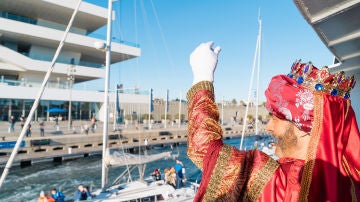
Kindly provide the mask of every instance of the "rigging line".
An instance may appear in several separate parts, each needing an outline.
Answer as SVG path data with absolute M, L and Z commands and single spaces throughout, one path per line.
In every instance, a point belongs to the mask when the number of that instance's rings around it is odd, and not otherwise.
M 123 40 L 124 36 L 123 32 L 122 31 L 120 25 L 121 27 L 121 16 L 120 16 L 122 12 L 121 11 L 121 2 L 119 2 L 118 4 L 117 2 L 117 6 L 116 9 L 117 7 L 116 11 L 114 8 L 115 12 L 115 18 L 113 22 L 115 21 L 117 23 L 116 26 L 117 24 L 116 28 L 120 36 L 119 37 L 120 40 Z M 119 18 L 119 20 L 118 21 L 115 19 Z M 115 37 L 116 39 L 116 36 Z
M 135 40 L 136 44 L 139 44 L 138 33 L 138 28 L 137 11 L 137 1 L 135 0 L 134 3 L 134 20 L 135 28 L 134 26 L 135 36 Z M 135 59 L 136 65 L 136 78 L 137 76 L 136 82 L 137 84 L 135 85 L 139 85 L 138 83 L 140 79 L 139 77 L 140 73 L 138 72 L 140 72 L 139 57 L 136 57 L 136 61 Z
M 167 45 L 164 34 L 163 35 L 163 31 L 158 17 L 156 9 L 153 3 L 153 0 L 150 0 L 152 7 L 153 12 L 156 20 L 156 22 L 158 26 L 162 40 L 166 51 L 166 53 L 168 57 L 170 64 L 173 69 L 175 68 L 175 66 L 173 62 L 172 58 L 170 54 L 170 52 Z
M 255 71 L 256 63 L 260 54 L 260 49 L 261 27 L 261 23 L 259 23 L 259 30 L 257 38 L 256 47 L 254 57 L 252 70 L 250 83 L 248 93 L 248 102 L 246 107 L 246 111 L 245 112 L 243 125 L 241 138 L 240 147 L 239 149 L 242 150 L 243 141 L 245 132 L 246 124 L 247 126 L 247 118 L 250 102 L 251 95 L 251 91 L 253 83 L 254 71 Z M 261 22 L 260 20 L 259 22 Z
M 262 31 L 262 21 L 260 17 L 260 7 L 259 9 L 259 15 L 258 19 L 259 25 L 259 48 L 257 60 L 257 81 L 256 98 L 256 107 L 255 124 L 255 135 L 258 135 L 259 131 L 258 132 L 259 118 L 259 98 L 259 89 L 260 71 L 261 53 L 261 49 Z
M 126 169 L 128 173 L 129 178 L 127 179 L 130 179 L 131 183 L 132 181 L 131 173 L 128 162 L 124 163 L 126 164 Z M 121 134 L 119 134 L 119 139 L 121 147 L 122 153 L 125 154 L 125 150 L 123 145 L 122 138 L 120 139 Z
M 114 18 L 119 18 L 119 20 L 117 21 L 115 20 L 117 26 L 116 27 L 117 32 L 114 33 L 117 33 L 118 32 L 120 36 L 119 35 L 120 42 L 124 39 L 124 35 L 121 28 L 121 12 L 122 14 L 120 7 L 121 9 L 121 5 L 122 1 L 118 1 L 117 5 L 119 5 L 115 8 L 117 8 L 115 12 L 115 16 L 117 16 Z M 118 72 L 118 79 L 120 82 L 121 78 L 121 63 L 117 64 L 119 65 Z M 115 37 L 116 39 L 116 36 Z
M 148 15 L 146 11 L 145 7 L 142 0 L 141 2 L 140 0 L 140 7 L 143 15 L 142 16 L 146 32 L 145 30 L 144 33 L 146 33 L 149 39 L 152 50 L 156 50 L 155 46 L 154 45 L 154 40 L 152 38 L 150 32 L 151 34 L 151 29 L 149 28 L 151 28 L 150 24 L 148 20 Z M 155 53 L 156 53 L 156 51 L 152 52 Z
M 58 57 L 67 37 L 69 31 L 71 27 L 75 17 L 79 9 L 82 0 L 79 0 L 77 5 L 72 15 L 68 25 L 61 40 L 53 58 L 50 66 L 48 69 L 35 100 L 33 105 L 30 111 L 20 134 L 17 140 L 13 150 L 6 164 L 1 177 L 0 180 L 0 190 L 1 188 L 3 183 L 12 165 L 25 134 L 25 132 L 31 120 L 31 118 L 34 114 L 35 111 L 44 92 L 47 83 L 52 71 L 53 71 L 55 63 Z
M 123 41 L 128 41 L 130 40 L 125 40 L 125 36 L 121 28 L 121 14 L 124 12 L 121 12 L 121 8 L 124 7 L 125 7 L 125 3 L 122 1 L 118 1 L 120 2 L 116 4 L 116 9 L 115 13 L 117 17 L 119 19 L 116 23 L 116 30 L 118 30 L 114 33 L 119 33 L 120 35 L 120 40 Z M 137 13 L 137 1 L 135 0 L 133 5 L 134 15 L 134 22 L 135 28 L 134 26 L 135 32 L 135 44 L 138 45 L 138 32 Z M 136 76 L 139 77 L 139 57 L 134 58 L 134 59 L 136 62 Z M 122 80 L 121 75 L 122 70 L 121 72 L 122 63 L 118 63 L 119 67 L 117 73 L 118 71 L 118 77 L 119 81 Z M 136 78 L 136 81 L 139 81 L 139 78 Z
M 137 1 L 135 0 L 133 6 L 134 19 L 134 23 L 132 23 L 136 26 L 134 26 L 135 44 L 137 45 L 139 44 L 138 29 L 138 19 L 137 8 L 138 8 Z M 135 84 L 134 88 L 136 88 L 139 86 L 140 76 L 140 72 L 139 57 L 137 57 L 133 59 L 135 63 L 135 77 L 137 78 L 133 80 L 135 80 Z M 121 79 L 121 71 L 120 67 L 118 72 L 119 76 L 119 79 Z M 123 41 L 124 39 L 125 35 L 122 35 L 121 37 Z M 118 29 L 121 30 L 121 26 L 119 24 Z M 121 6 L 119 3 L 119 7 Z M 119 64 L 120 66 L 121 68 L 121 64 Z
M 138 1 L 135 0 L 134 3 L 134 20 L 135 28 L 134 26 L 135 32 L 135 39 L 137 45 L 138 43 L 138 30 L 137 15 L 137 6 L 136 2 Z

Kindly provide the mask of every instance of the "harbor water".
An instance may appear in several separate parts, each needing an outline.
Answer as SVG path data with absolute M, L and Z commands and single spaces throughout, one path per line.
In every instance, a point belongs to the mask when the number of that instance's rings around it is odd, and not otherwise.
M 80 183 L 90 187 L 90 189 L 95 190 L 101 188 L 101 155 L 97 156 L 91 156 L 79 159 L 64 161 L 62 163 L 46 162 L 22 168 L 17 166 L 10 169 L 9 173 L 0 191 L 0 202 L 11 201 L 15 202 L 36 201 L 41 190 L 47 193 L 53 188 L 57 188 L 65 194 L 66 200 L 70 200 L 74 198 L 74 193 Z M 186 154 L 186 143 L 174 146 L 170 145 L 162 147 L 156 147 L 146 151 L 149 153 L 157 153 L 172 150 L 172 154 L 179 155 L 178 159 L 184 163 L 186 170 L 186 176 L 188 180 L 200 182 L 201 178 L 201 172 L 189 159 Z M 158 168 L 162 171 L 168 167 L 174 166 L 175 162 L 173 158 L 162 160 L 146 164 L 145 177 L 150 175 L 154 169 Z M 111 168 L 110 166 L 108 174 L 108 183 L 112 182 L 124 171 L 125 167 Z M 245 149 L 252 149 L 259 137 L 246 137 L 243 144 Z M 232 145 L 238 148 L 241 140 L 239 138 L 225 140 L 225 143 Z M 133 180 L 138 178 L 138 170 L 134 169 L 131 175 Z M 271 139 L 268 137 L 259 141 L 267 143 Z M 125 182 L 127 179 L 121 179 Z

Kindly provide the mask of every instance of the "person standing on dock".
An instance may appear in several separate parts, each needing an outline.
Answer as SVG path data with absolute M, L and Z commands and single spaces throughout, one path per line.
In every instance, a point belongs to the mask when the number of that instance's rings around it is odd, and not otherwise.
M 21 124 L 20 122 L 21 128 L 22 129 L 24 127 L 25 123 L 25 118 L 22 114 L 20 117 L 20 120 Z
M 88 123 L 85 122 L 84 126 L 83 124 L 83 132 L 86 134 L 84 135 L 88 135 L 89 129 Z
M 31 135 L 31 124 L 30 122 L 27 126 L 26 131 L 25 133 L 26 137 L 30 137 Z
M 39 124 L 40 134 L 41 138 L 42 137 L 44 136 L 44 131 L 45 123 L 42 119 Z
M 15 129 L 15 124 L 16 120 L 14 116 L 12 114 L 10 117 L 9 123 L 10 121 L 10 124 L 9 133 L 13 133 Z
M 59 124 L 58 123 L 59 119 L 58 116 L 55 116 L 54 119 L 54 127 L 56 128 L 56 132 L 57 131 L 61 130 L 59 128 Z
M 96 120 L 95 116 L 92 116 L 91 121 L 90 129 L 92 133 L 95 133 L 96 124 Z
M 223 131 L 219 122 L 219 113 L 215 100 L 214 87 L 213 83 L 214 73 L 217 64 L 220 47 L 212 48 L 213 42 L 201 43 L 190 55 L 190 62 L 194 76 L 193 85 L 187 94 L 189 103 L 188 114 L 189 120 L 187 153 L 189 157 L 203 172 L 200 186 L 194 201 L 360 201 L 360 163 L 359 159 L 360 151 L 360 136 L 354 111 L 351 105 L 350 96 L 350 91 L 355 85 L 354 77 L 345 77 L 344 73 L 330 74 L 327 68 L 318 69 L 310 63 L 295 62 L 288 75 L 277 75 L 272 78 L 265 92 L 266 100 L 266 105 L 271 117 L 265 129 L 277 140 L 275 152 L 279 159 L 275 160 L 260 150 L 241 151 L 234 147 L 223 143 L 222 138 Z

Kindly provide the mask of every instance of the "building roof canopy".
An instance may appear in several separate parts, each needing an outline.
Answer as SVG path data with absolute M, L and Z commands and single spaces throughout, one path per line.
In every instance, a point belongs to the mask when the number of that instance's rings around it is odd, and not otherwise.
M 36 19 L 41 19 L 53 22 L 64 25 L 67 25 L 74 10 L 77 4 L 78 0 L 65 0 L 67 1 L 59 0 L 15 0 L 17 1 L 9 0 L 0 0 L 0 11 L 5 12 Z M 97 6 L 86 2 L 82 2 L 73 24 L 74 27 L 80 28 L 91 32 L 107 24 L 107 9 L 102 7 Z
M 326 1 L 308 0 L 294 0 L 298 8 L 306 20 L 313 28 L 323 42 L 335 56 L 340 63 L 331 68 L 331 71 L 336 72 L 341 71 L 350 72 L 359 72 L 360 70 L 360 15 L 360 0 L 330 0 Z

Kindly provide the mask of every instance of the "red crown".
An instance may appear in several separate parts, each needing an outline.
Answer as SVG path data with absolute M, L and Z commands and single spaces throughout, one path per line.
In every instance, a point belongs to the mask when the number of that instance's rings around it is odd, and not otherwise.
M 313 90 L 325 92 L 330 94 L 333 96 L 339 96 L 349 100 L 350 96 L 350 92 L 354 87 L 356 82 L 354 76 L 350 77 L 346 77 L 344 72 L 342 71 L 335 74 L 331 74 L 327 66 L 323 67 L 324 68 L 319 69 L 313 66 L 311 62 L 307 63 L 303 63 L 299 60 L 294 62 L 291 68 L 291 72 L 287 75 L 293 79 L 299 84 Z

